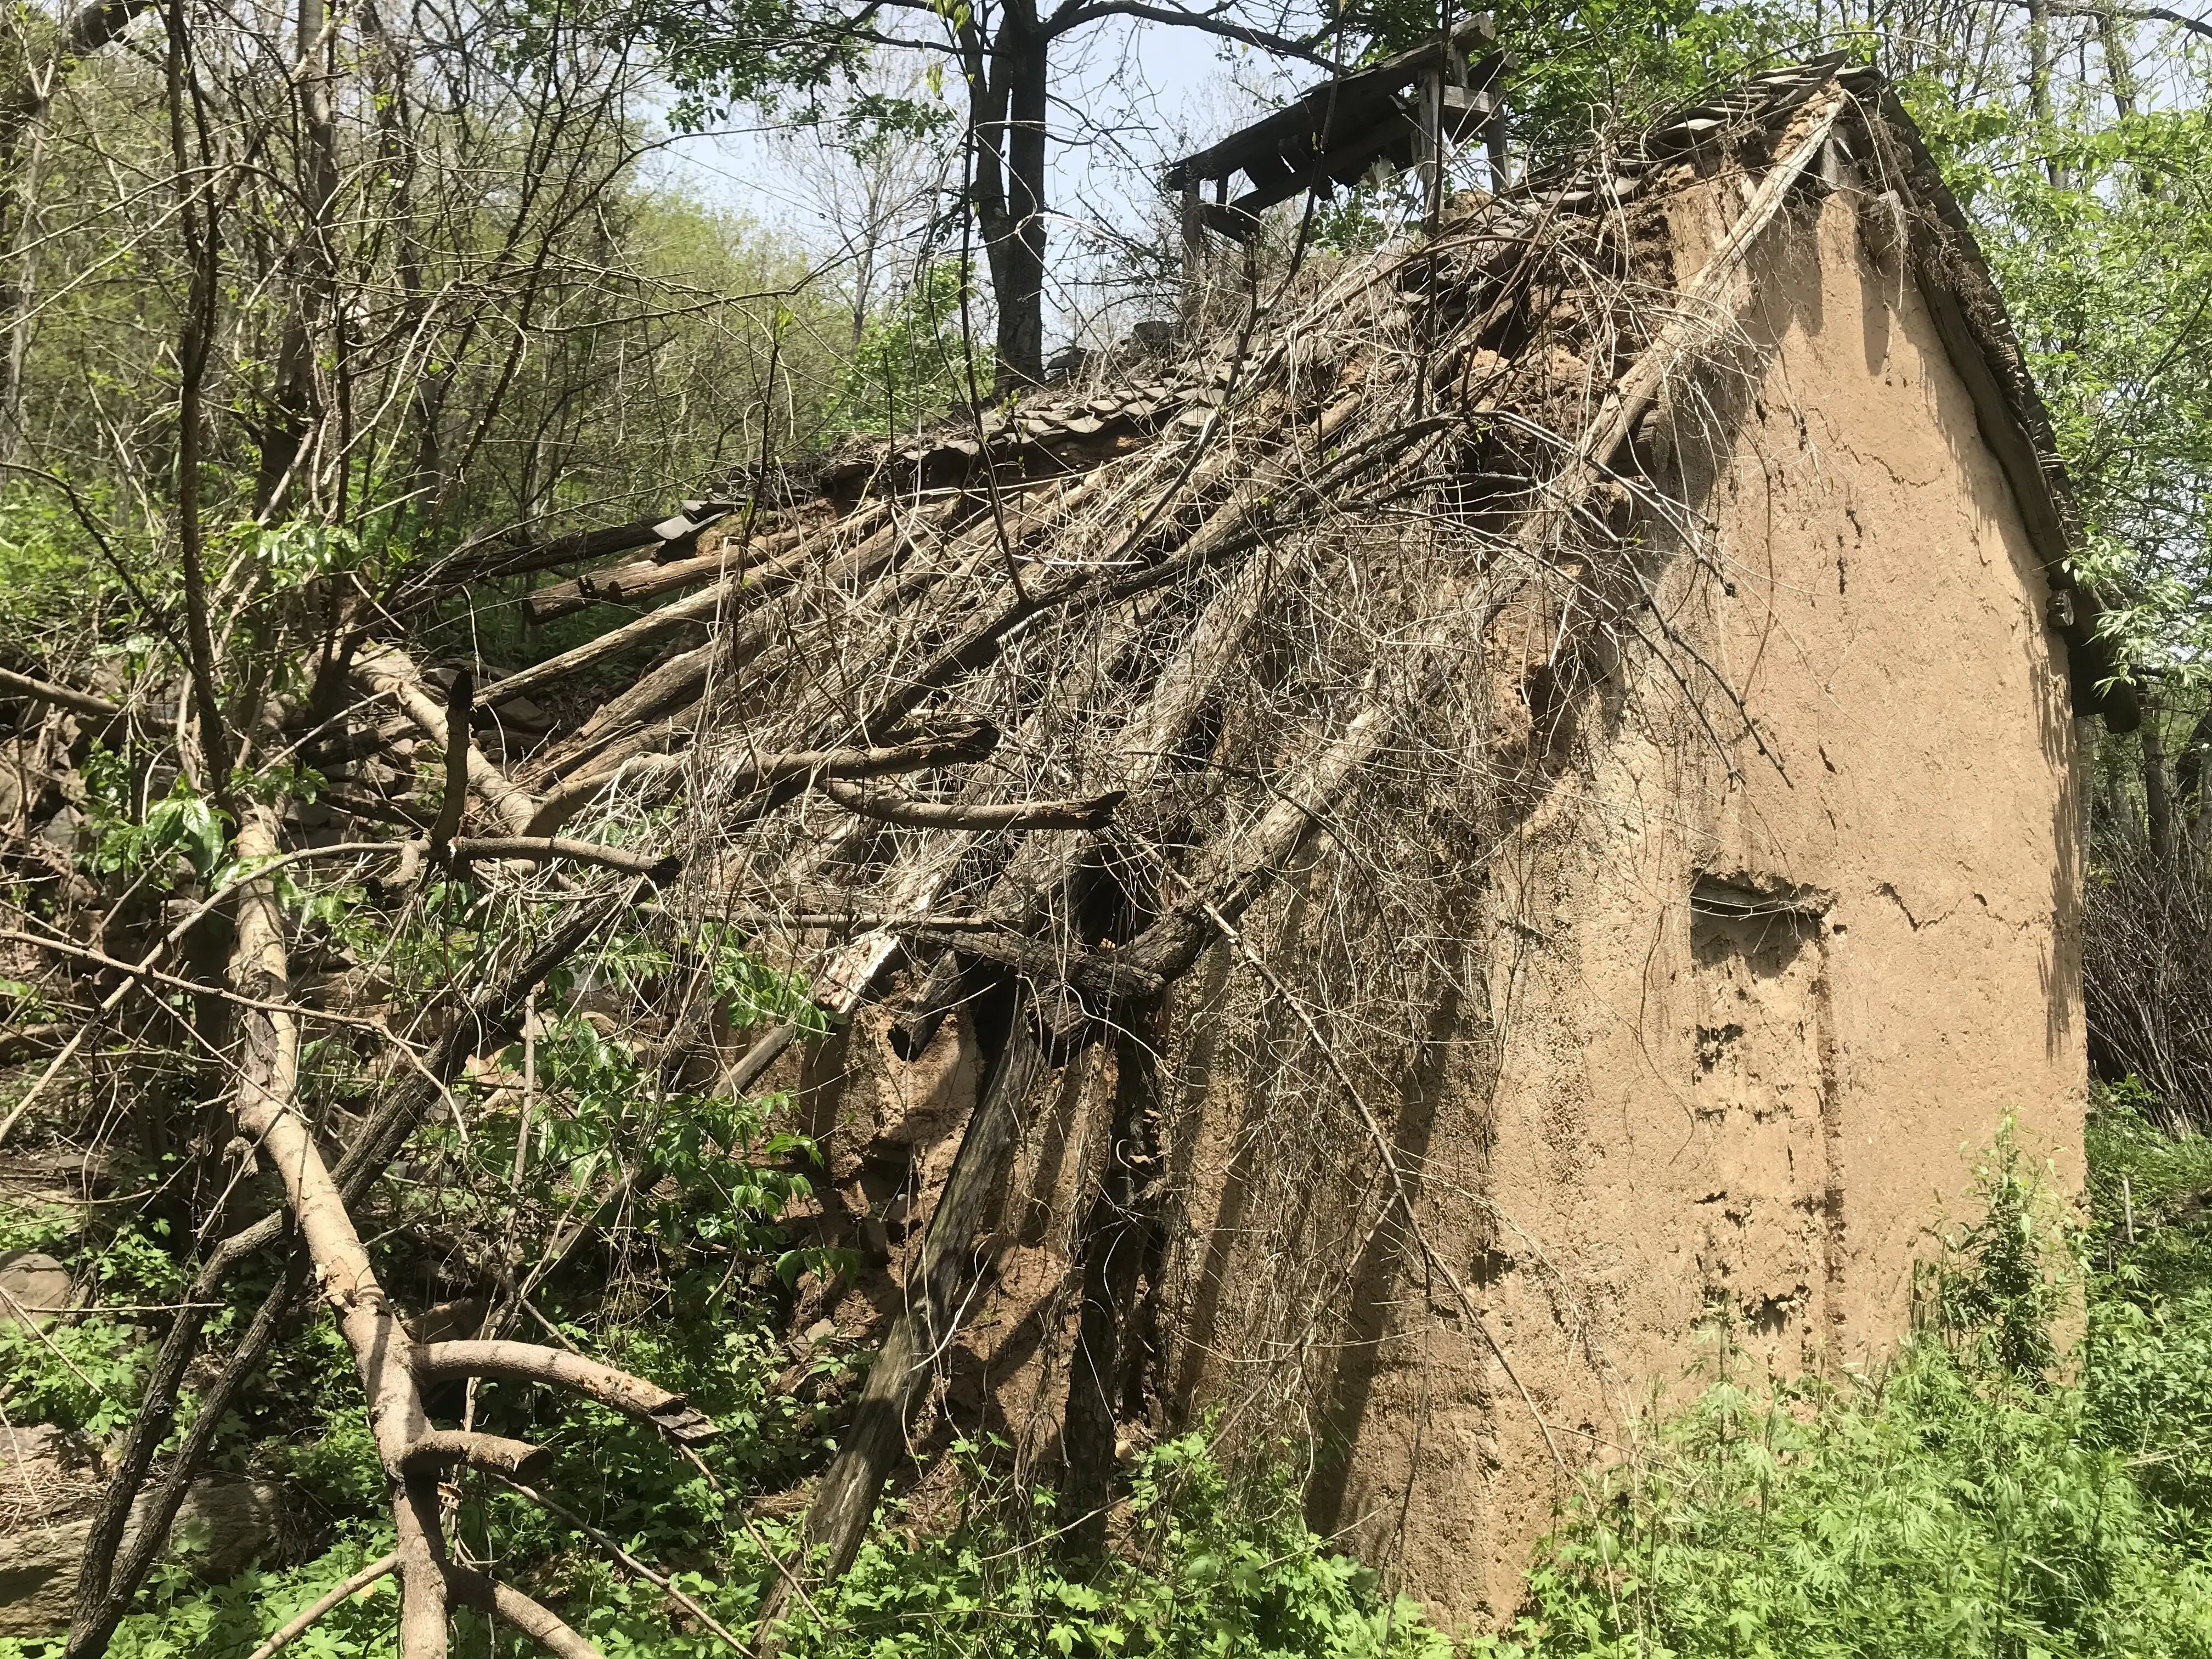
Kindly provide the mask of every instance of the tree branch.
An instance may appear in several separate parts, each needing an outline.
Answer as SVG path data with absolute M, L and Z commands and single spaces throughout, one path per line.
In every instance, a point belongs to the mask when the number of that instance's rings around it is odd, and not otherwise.
M 517 1628 L 557 1659 L 603 1659 L 598 1650 L 551 1611 L 519 1590 L 450 1563 L 445 1568 L 447 1584 L 454 1601 L 494 1615 Z
M 419 1433 L 407 1448 L 404 1461 L 409 1468 L 443 1468 L 462 1465 L 488 1470 L 509 1478 L 536 1480 L 549 1469 L 552 1454 L 546 1449 L 508 1437 L 477 1431 L 432 1428 Z
M 0 695 L 22 696 L 100 719 L 113 719 L 123 715 L 124 708 L 105 698 L 0 669 Z
M 572 838 L 548 836 L 460 838 L 451 843 L 454 860 L 464 863 L 478 859 L 495 860 L 515 860 L 542 864 L 566 860 L 609 868 L 642 877 L 659 885 L 674 878 L 684 864 L 680 854 L 656 855 L 630 852 Z
M 689 1405 L 683 1396 L 613 1367 L 555 1348 L 509 1340 L 437 1341 L 417 1346 L 413 1357 L 416 1374 L 425 1382 L 473 1377 L 526 1382 L 565 1389 L 649 1424 L 683 1443 L 697 1443 L 720 1432 L 713 1420 Z
M 2212 39 L 2212 20 L 2194 17 L 2161 6 L 2107 6 L 2072 3 L 2067 0 L 2014 0 L 2002 2 L 2021 9 L 2043 9 L 2048 15 L 2100 19 L 2112 18 L 2124 21 L 2165 23 L 2176 26 L 2205 39 Z
M 1214 13 L 1193 13 L 1176 7 L 1145 3 L 1143 0 L 1068 0 L 1042 25 L 1047 39 L 1054 39 L 1085 24 L 1108 16 L 1122 15 L 1179 27 L 1186 27 L 1290 57 L 1328 70 L 1333 75 L 1342 73 L 1340 67 L 1316 51 L 1314 42 L 1327 38 L 1324 34 L 1303 41 L 1224 21 Z
M 824 778 L 822 788 L 839 806 L 859 816 L 908 827 L 977 830 L 1096 830 L 1109 823 L 1125 795 L 1118 791 L 1093 798 L 1023 803 L 972 805 L 921 801 L 896 792 L 865 790 L 841 779 Z
M 343 1602 L 394 1571 L 400 1558 L 395 1551 L 368 1564 L 322 1596 L 270 1636 L 249 1656 L 249 1659 L 270 1659 Z
M 990 722 L 980 720 L 947 720 L 926 734 L 902 743 L 870 747 L 793 751 L 755 756 L 733 771 L 727 782 L 727 793 L 735 799 L 808 777 L 863 778 L 932 769 L 985 758 L 997 745 L 1000 733 Z M 546 797 L 528 830 L 532 835 L 545 835 L 566 822 L 617 777 L 647 784 L 680 775 L 693 761 L 688 754 L 638 756 L 615 766 L 568 781 Z

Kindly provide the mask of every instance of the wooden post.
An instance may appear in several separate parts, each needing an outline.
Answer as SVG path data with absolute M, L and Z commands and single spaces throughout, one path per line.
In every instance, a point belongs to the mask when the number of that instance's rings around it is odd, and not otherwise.
M 1182 190 L 1182 228 L 1183 255 L 1183 274 L 1182 300 L 1182 323 L 1186 328 L 1196 319 L 1202 289 L 1206 234 L 1199 180 L 1194 175 L 1185 178 Z
M 1418 113 L 1414 147 L 1415 171 L 1419 185 L 1425 217 L 1432 224 L 1440 206 L 1443 175 L 1443 121 L 1445 65 L 1441 60 L 1422 71 L 1418 84 Z

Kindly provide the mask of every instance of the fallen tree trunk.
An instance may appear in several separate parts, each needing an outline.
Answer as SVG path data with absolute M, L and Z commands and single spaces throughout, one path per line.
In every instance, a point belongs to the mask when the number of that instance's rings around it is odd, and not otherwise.
M 257 1372 L 296 1286 L 284 1279 L 269 1293 L 216 1379 L 201 1392 L 198 1411 L 128 1551 L 118 1549 L 155 1453 L 169 1435 L 180 1386 L 217 1292 L 236 1265 L 283 1237 L 289 1213 L 279 1212 L 224 1240 L 204 1265 L 159 1353 L 82 1555 L 78 1605 L 67 1649 L 68 1659 L 90 1659 L 103 1650 L 159 1555 L 205 1450 L 240 1387 Z M 347 1147 L 332 1176 L 342 1200 L 349 1207 L 362 1197 L 471 1055 L 513 1039 L 528 993 L 605 926 L 618 905 L 580 908 L 496 986 L 464 1007 L 431 1054 L 385 1098 Z
M 399 1529 L 402 1653 L 409 1659 L 434 1659 L 447 1650 L 447 1583 L 435 1544 L 438 1520 L 435 1481 L 409 1478 L 410 1460 L 430 1429 L 410 1368 L 412 1342 L 380 1287 L 338 1188 L 295 1103 L 299 1049 L 298 1024 L 290 1014 L 256 1008 L 244 1018 L 246 1055 L 235 1115 L 240 1128 L 275 1164 L 323 1296 L 354 1354 L 368 1399 L 369 1421 L 381 1464 L 391 1484 L 395 1523 Z M 258 879 L 242 888 L 232 979 L 235 988 L 274 1002 L 284 1000 L 289 985 L 281 913 L 271 882 Z M 236 843 L 242 858 L 272 858 L 277 851 L 276 809 L 260 805 L 247 809 Z

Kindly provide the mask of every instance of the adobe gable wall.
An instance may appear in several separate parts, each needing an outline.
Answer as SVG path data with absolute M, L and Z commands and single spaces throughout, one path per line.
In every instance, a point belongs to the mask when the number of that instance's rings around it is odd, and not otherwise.
M 1528 1550 L 1564 1482 L 1520 1390 L 1527 1389 L 1565 1463 L 1617 1461 L 1654 1403 L 1680 1400 L 1723 1361 L 1744 1376 L 1874 1371 L 1908 1327 L 1913 1267 L 1945 1221 L 1968 1215 L 1974 1166 L 2008 1112 L 2068 1188 L 2079 1185 L 2086 1073 L 2079 963 L 2080 800 L 2062 644 L 2046 627 L 2041 565 L 1917 284 L 1862 240 L 1859 192 L 1846 191 L 1769 233 L 1747 275 L 1735 361 L 1674 397 L 1665 437 L 1713 526 L 1717 559 L 1670 558 L 1656 616 L 1715 671 L 1692 714 L 1671 679 L 1613 689 L 1584 712 L 1565 775 L 1497 864 L 1487 938 L 1494 1085 L 1440 1098 L 1421 1134 L 1431 1240 L 1467 1271 L 1512 1375 L 1462 1324 L 1448 1295 L 1400 1280 L 1369 1350 L 1344 1355 L 1331 1419 L 1349 1434 L 1316 1474 L 1311 1515 L 1446 1615 L 1486 1623 L 1509 1617 Z M 1670 206 L 1680 271 L 1697 270 L 1723 223 L 1710 186 Z

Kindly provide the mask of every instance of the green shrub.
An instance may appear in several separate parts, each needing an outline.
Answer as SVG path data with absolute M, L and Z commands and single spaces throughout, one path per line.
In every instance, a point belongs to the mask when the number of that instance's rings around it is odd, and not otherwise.
M 2212 1279 L 2188 1280 L 2204 1149 L 2148 1130 L 2124 1094 L 2100 1103 L 2087 1226 L 2054 1200 L 2002 1139 L 1982 1172 L 1984 1213 L 1924 1276 L 1923 1323 L 1882 1378 L 1750 1388 L 1724 1381 L 1659 1428 L 1627 1465 L 1591 1479 L 1540 1551 L 1514 1626 L 1459 1650 L 1483 1659 L 2113 1658 L 2212 1656 Z M 1305 1528 L 1286 1464 L 1232 1479 L 1194 1433 L 1139 1456 L 1108 1557 L 1073 1563 L 1059 1551 L 1050 1495 L 994 1473 L 1004 1449 L 966 1447 L 959 1515 L 933 1527 L 888 1503 L 849 1574 L 793 1613 L 792 1659 L 1255 1656 L 1255 1659 L 1442 1659 L 1453 1644 L 1365 1569 Z M 477 1421 L 548 1445 L 562 1500 L 675 1581 L 732 1631 L 749 1632 L 793 1525 L 746 1518 L 747 1493 L 786 1487 L 820 1464 L 857 1357 L 827 1344 L 795 1398 L 760 1284 L 731 1283 L 703 1261 L 613 1329 L 568 1334 L 684 1391 L 725 1428 L 698 1468 L 628 1420 L 532 1389 L 485 1389 Z M 112 1650 L 128 1659 L 234 1659 L 386 1544 L 378 1478 L 340 1346 L 321 1325 L 284 1346 L 276 1370 L 317 1424 L 277 1461 L 338 1522 L 335 1543 L 309 1565 L 205 1589 L 180 1567 L 164 1570 Z M 612 1659 L 703 1659 L 724 1646 L 651 1586 L 624 1577 L 564 1523 L 509 1494 L 471 1486 L 454 1522 L 458 1537 L 562 1610 Z M 300 1648 L 323 1659 L 378 1659 L 394 1653 L 389 1587 L 349 1602 Z M 2126 1175 L 2136 1231 L 2115 1240 L 2106 1199 Z M 464 1624 L 456 1652 L 489 1654 L 487 1631 Z M 0 1659 L 39 1659 L 39 1644 L 0 1643 Z M 2086 1305 L 2071 1351 L 2053 1338 Z

